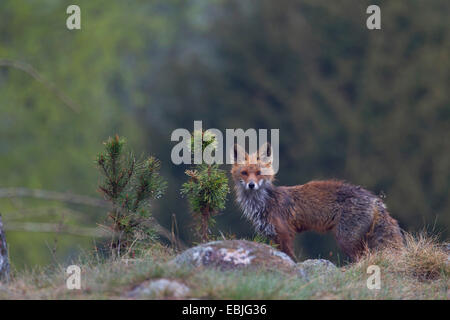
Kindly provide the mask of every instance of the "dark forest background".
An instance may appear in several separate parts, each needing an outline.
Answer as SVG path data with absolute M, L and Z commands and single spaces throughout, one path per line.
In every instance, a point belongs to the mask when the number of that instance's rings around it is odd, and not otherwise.
M 193 120 L 202 120 L 205 128 L 280 128 L 280 167 L 277 184 L 290 185 L 304 183 L 313 179 L 337 178 L 361 185 L 384 197 L 392 214 L 406 231 L 429 230 L 444 239 L 448 239 L 450 222 L 450 65 L 450 26 L 449 22 L 450 2 L 446 0 L 365 1 L 354 0 L 338 1 L 313 0 L 245 1 L 232 0 L 75 1 L 81 8 L 81 31 L 69 31 L 66 27 L 66 7 L 74 1 L 45 1 L 1 0 L 0 5 L 0 191 L 13 187 L 50 190 L 97 197 L 98 174 L 94 163 L 95 155 L 102 150 L 102 141 L 116 133 L 126 137 L 131 147 L 140 153 L 153 155 L 162 160 L 162 173 L 169 183 L 165 197 L 153 203 L 153 215 L 169 230 L 175 213 L 182 240 L 189 244 L 195 241 L 189 227 L 191 220 L 186 200 L 179 194 L 186 166 L 174 166 L 170 160 L 170 133 L 177 128 L 193 129 Z M 0 210 L 4 219 L 12 262 L 17 268 L 73 259 L 79 252 L 92 249 L 93 237 L 70 232 L 44 232 L 48 226 L 65 224 L 74 227 L 94 227 L 105 220 L 105 209 L 40 199 L 0 196 Z M 298 237 L 297 252 L 301 259 L 321 256 L 335 261 L 342 258 L 331 237 L 306 233 Z M 251 238 L 254 232 L 234 203 L 234 194 L 229 194 L 226 212 L 219 216 L 216 231 Z M 378 3 L 382 13 L 382 30 L 369 31 L 366 27 L 366 7 Z

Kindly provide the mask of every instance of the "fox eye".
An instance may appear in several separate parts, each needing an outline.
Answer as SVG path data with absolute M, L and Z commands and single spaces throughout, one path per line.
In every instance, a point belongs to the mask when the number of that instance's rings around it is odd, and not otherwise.
M 258 170 L 256 173 L 256 175 L 261 175 L 261 171 Z
M 241 174 L 245 176 L 249 175 L 248 174 L 248 172 L 246 171 L 242 171 Z

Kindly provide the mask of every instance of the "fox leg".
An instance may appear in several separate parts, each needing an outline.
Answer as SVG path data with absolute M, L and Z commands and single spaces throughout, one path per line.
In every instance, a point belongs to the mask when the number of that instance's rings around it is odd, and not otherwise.
M 335 236 L 338 245 L 345 254 L 348 255 L 351 260 L 354 261 L 358 260 L 365 252 L 366 246 L 363 240 L 363 235 L 359 235 L 359 234 L 351 231 L 344 228 L 339 228 L 339 226 Z
M 373 222 L 373 226 L 370 231 L 367 235 L 367 241 L 369 249 L 375 250 L 390 247 L 394 249 L 403 247 L 403 236 L 396 220 L 389 216 L 389 214 L 384 212 L 379 214 L 380 216 L 377 220 Z
M 295 261 L 296 261 L 296 259 L 293 248 L 294 237 L 296 237 L 294 235 L 287 233 L 282 233 L 277 235 L 276 239 L 276 243 L 279 245 L 279 249 L 283 252 L 285 253 Z

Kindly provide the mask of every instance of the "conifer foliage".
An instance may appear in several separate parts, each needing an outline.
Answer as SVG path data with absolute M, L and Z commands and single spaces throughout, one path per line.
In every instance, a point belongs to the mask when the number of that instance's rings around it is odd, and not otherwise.
M 153 228 L 153 221 L 150 210 L 150 201 L 162 197 L 167 185 L 160 175 L 160 161 L 153 157 L 142 160 L 136 159 L 133 153 L 125 148 L 126 140 L 117 135 L 104 142 L 105 150 L 97 156 L 96 163 L 102 176 L 99 186 L 99 190 L 112 205 L 112 209 L 108 215 L 110 222 L 109 228 L 113 235 L 110 245 L 113 253 L 121 256 L 151 241 L 155 240 L 156 234 Z
M 210 229 L 215 223 L 214 215 L 215 215 L 225 208 L 226 199 L 229 192 L 228 180 L 224 171 L 220 169 L 218 164 L 209 164 L 203 163 L 197 165 L 191 170 L 186 170 L 185 174 L 189 176 L 189 180 L 182 185 L 181 193 L 187 197 L 194 219 L 195 227 L 196 231 L 202 242 L 207 242 L 209 239 Z M 215 149 L 216 141 L 215 136 L 202 132 L 194 132 L 191 142 L 191 149 L 194 153 L 194 139 L 202 139 L 201 149 L 202 153 L 209 145 Z

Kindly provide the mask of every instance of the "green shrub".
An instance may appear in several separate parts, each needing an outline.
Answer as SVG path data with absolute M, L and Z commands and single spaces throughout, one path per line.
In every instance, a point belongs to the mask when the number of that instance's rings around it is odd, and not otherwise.
M 214 215 L 225 208 L 226 199 L 229 192 L 228 179 L 224 171 L 220 169 L 217 164 L 207 164 L 203 163 L 198 165 L 192 170 L 186 170 L 186 174 L 190 177 L 188 181 L 182 185 L 181 193 L 187 197 L 194 219 L 196 231 L 202 242 L 208 241 L 211 228 L 215 223 Z M 202 153 L 207 146 L 216 144 L 214 135 L 205 135 L 204 132 L 194 132 L 193 137 L 199 137 L 201 134 L 202 144 Z M 192 137 L 191 146 L 192 153 L 194 149 L 194 142 Z
M 125 150 L 125 139 L 116 135 L 104 142 L 105 150 L 97 156 L 96 163 L 102 176 L 99 189 L 106 199 L 112 203 L 112 209 L 107 216 L 111 223 L 107 226 L 113 235 L 110 245 L 113 254 L 122 255 L 128 253 L 144 244 L 156 240 L 156 234 L 153 228 L 153 221 L 150 210 L 150 201 L 162 197 L 167 185 L 160 175 L 160 161 L 153 157 L 138 161 L 132 152 Z

